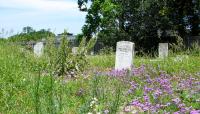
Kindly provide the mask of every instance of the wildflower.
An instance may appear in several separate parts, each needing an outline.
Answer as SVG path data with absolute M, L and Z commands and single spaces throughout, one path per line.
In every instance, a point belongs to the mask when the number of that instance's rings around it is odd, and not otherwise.
M 149 75 L 146 75 L 146 82 L 148 83 L 152 83 L 152 80 Z
M 109 110 L 104 110 L 104 114 L 108 114 L 109 112 Z
M 130 112 L 131 110 L 128 106 L 124 108 L 124 112 Z
M 172 104 L 169 102 L 165 104 L 167 105 L 165 106 L 170 106 Z
M 133 93 L 136 88 L 137 88 L 137 84 L 133 81 L 131 82 L 130 83 L 131 87 L 128 91 L 128 95 L 129 94 Z
M 174 98 L 176 99 L 172 99 L 172 100 L 175 104 L 179 104 L 181 100 L 178 98 Z
M 98 101 L 98 100 L 95 96 L 93 99 L 94 101 Z
M 179 104 L 178 105 L 179 108 L 184 107 L 185 107 L 185 104 L 183 103 Z
M 108 76 L 118 77 L 122 77 L 127 75 L 127 70 L 124 69 L 120 70 L 114 70 L 116 69 L 112 70 L 108 73 Z
M 159 89 L 156 89 L 153 94 L 154 98 L 155 99 L 156 99 L 161 95 L 162 95 L 163 92 Z
M 189 114 L 200 114 L 200 110 L 193 110 L 189 112 L 191 113 Z
M 145 102 L 149 102 L 150 101 L 148 95 L 144 95 L 144 100 Z
M 137 88 L 137 84 L 133 81 L 131 82 L 130 83 L 132 88 L 135 88 L 133 89 Z
M 135 75 L 139 75 L 143 74 L 145 70 L 145 66 L 143 65 L 142 65 L 138 68 L 132 68 L 132 74 Z
M 144 89 L 144 94 L 146 94 L 150 92 L 151 91 L 153 91 L 153 88 L 148 88 L 145 84 Z
M 178 111 L 176 112 L 172 113 L 174 114 L 180 114 L 180 112 Z
M 158 109 L 162 107 L 161 106 L 160 104 L 156 104 L 156 106 L 154 106 Z

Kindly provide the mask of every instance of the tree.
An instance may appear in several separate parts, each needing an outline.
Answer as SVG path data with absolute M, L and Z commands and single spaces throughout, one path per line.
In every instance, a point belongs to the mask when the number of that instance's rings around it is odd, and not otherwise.
M 88 13 L 86 17 L 86 22 L 82 29 L 83 35 L 90 39 L 92 35 L 97 34 L 98 36 L 98 40 L 100 40 L 106 45 L 115 47 L 116 42 L 120 40 L 126 40 L 135 42 L 137 46 L 138 50 L 144 49 L 142 51 L 148 52 L 156 49 L 159 42 L 176 42 L 176 39 L 174 33 L 178 32 L 178 36 L 179 35 L 184 38 L 188 32 L 186 28 L 191 27 L 190 31 L 191 35 L 199 35 L 199 23 L 200 23 L 199 19 L 200 13 L 199 0 L 148 0 L 87 0 L 78 0 L 79 7 L 81 11 L 85 11 Z M 92 2 L 91 3 L 90 7 L 86 7 L 88 2 Z
M 23 30 L 23 32 L 19 34 L 15 35 L 9 37 L 8 40 L 15 42 L 22 42 L 35 41 L 43 39 L 45 39 L 49 36 L 54 36 L 56 35 L 48 30 L 42 29 L 38 31 L 33 30 L 33 28 L 31 27 L 24 27 Z
M 33 28 L 29 26 L 25 27 L 23 27 L 23 33 L 30 33 L 36 31 L 34 30 L 33 29 Z
M 174 26 L 176 27 L 182 37 L 184 37 L 187 32 L 187 29 L 185 28 L 189 28 L 190 29 L 189 33 L 194 36 L 198 35 L 200 32 L 200 26 L 199 28 L 200 20 L 200 0 L 175 0 L 175 1 L 170 3 L 172 11 L 171 13 Z

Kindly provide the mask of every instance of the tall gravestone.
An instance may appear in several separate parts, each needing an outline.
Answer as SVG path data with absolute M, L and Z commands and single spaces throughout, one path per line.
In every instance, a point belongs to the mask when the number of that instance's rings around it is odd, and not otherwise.
M 132 63 L 133 63 L 134 47 L 134 43 L 127 41 L 119 41 L 121 42 L 117 42 L 116 54 L 115 63 L 115 69 L 118 70 L 127 69 L 131 69 Z
M 39 42 L 35 44 L 34 47 L 34 54 L 38 56 L 41 56 L 43 52 L 44 45 L 43 42 Z
M 161 59 L 168 57 L 168 43 L 159 43 L 159 58 L 163 58 Z

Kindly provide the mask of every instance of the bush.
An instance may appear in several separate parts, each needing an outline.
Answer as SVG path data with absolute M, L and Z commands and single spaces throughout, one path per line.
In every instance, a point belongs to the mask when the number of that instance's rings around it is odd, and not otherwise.
M 89 52 L 94 45 L 96 40 L 95 38 L 91 39 L 87 44 L 85 38 L 83 38 L 78 48 L 78 50 L 76 54 L 73 53 L 71 47 L 69 46 L 69 42 L 66 38 L 66 33 L 68 32 L 65 32 L 62 38 L 61 44 L 60 45 L 57 49 L 53 43 L 54 42 L 52 38 L 49 38 L 49 40 L 46 47 L 46 52 L 48 63 L 49 69 L 51 69 L 54 73 L 54 75 L 60 76 L 75 77 L 78 73 L 82 72 L 86 68 L 88 64 L 87 57 L 86 57 L 88 52 Z
M 192 47 L 187 50 L 188 52 L 188 54 L 196 56 L 200 56 L 200 47 L 198 43 L 199 42 L 196 42 L 192 44 Z

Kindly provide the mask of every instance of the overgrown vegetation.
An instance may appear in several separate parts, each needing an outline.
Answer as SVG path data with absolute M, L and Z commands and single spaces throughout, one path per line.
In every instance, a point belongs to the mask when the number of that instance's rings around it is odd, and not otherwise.
M 95 38 L 91 39 L 88 43 L 86 43 L 86 39 L 82 39 L 82 40 L 78 48 L 76 53 L 73 53 L 68 40 L 67 39 L 67 32 L 65 31 L 62 37 L 61 43 L 59 47 L 57 49 L 54 43 L 55 41 L 53 37 L 49 37 L 49 41 L 47 43 L 46 50 L 45 52 L 46 56 L 45 56 L 49 63 L 47 64 L 52 65 L 49 67 L 53 70 L 54 74 L 55 75 L 62 76 L 75 77 L 78 73 L 83 72 L 88 65 L 88 61 L 86 56 L 90 51 L 93 47 L 95 43 L 96 39 Z
M 77 35 L 77 39 L 80 44 L 76 52 L 72 52 L 72 48 L 67 39 L 67 32 L 61 33 L 62 37 L 61 44 L 57 47 L 55 44 L 55 35 L 49 30 L 44 30 L 36 31 L 29 27 L 24 27 L 22 33 L 9 37 L 8 40 L 0 39 L 0 113 L 5 114 L 19 114 L 23 113 L 44 114 L 96 114 L 137 113 L 185 114 L 185 113 L 196 114 L 200 113 L 200 48 L 198 42 L 193 44 L 191 48 L 186 49 L 182 40 L 188 35 L 199 35 L 199 24 L 200 0 L 185 1 L 175 0 L 93 0 L 78 0 L 78 4 L 81 11 L 87 11 L 86 22 L 82 30 L 83 34 Z M 133 41 L 136 45 L 136 55 L 133 60 L 133 67 L 129 70 L 113 70 L 115 62 L 115 54 L 113 53 L 117 42 L 122 40 Z M 47 41 L 43 55 L 39 57 L 34 55 L 32 51 L 27 49 L 21 45 L 16 44 L 32 41 L 37 41 L 45 38 Z M 157 48 L 160 42 L 170 42 L 170 56 L 163 59 L 157 58 Z M 107 46 L 100 51 L 99 55 L 90 56 L 89 54 L 96 41 L 94 35 Z M 86 7 L 88 2 L 92 2 L 90 6 Z
M 31 52 L 26 50 L 22 47 L 11 44 L 8 42 L 1 42 L 0 47 L 0 80 L 1 84 L 0 91 L 0 113 L 81 113 L 98 113 L 98 112 L 107 114 L 110 113 L 129 112 L 150 113 L 157 112 L 161 113 L 170 112 L 188 113 L 199 109 L 199 82 L 200 56 L 195 54 L 193 55 L 183 55 L 171 56 L 163 60 L 152 58 L 135 57 L 134 62 L 134 67 L 131 72 L 132 76 L 128 75 L 126 71 L 116 71 L 111 69 L 114 67 L 114 54 L 106 55 L 90 56 L 86 55 L 87 51 L 83 53 L 83 49 L 89 48 L 90 43 L 85 47 L 83 40 L 79 49 L 80 55 L 84 59 L 74 56 L 65 42 L 68 42 L 63 39 L 64 44 L 59 47 L 61 48 L 54 48 L 51 43 L 47 44 L 47 49 L 43 57 L 35 57 Z M 69 69 L 75 69 L 75 64 L 83 64 L 80 67 L 84 66 L 84 72 L 78 72 L 76 78 L 66 75 Z M 67 65 L 67 61 L 73 61 L 74 57 L 78 60 L 73 62 L 73 67 Z M 84 63 L 80 62 L 79 59 L 83 60 L 88 59 L 88 66 Z M 66 54 L 67 50 L 70 54 Z

